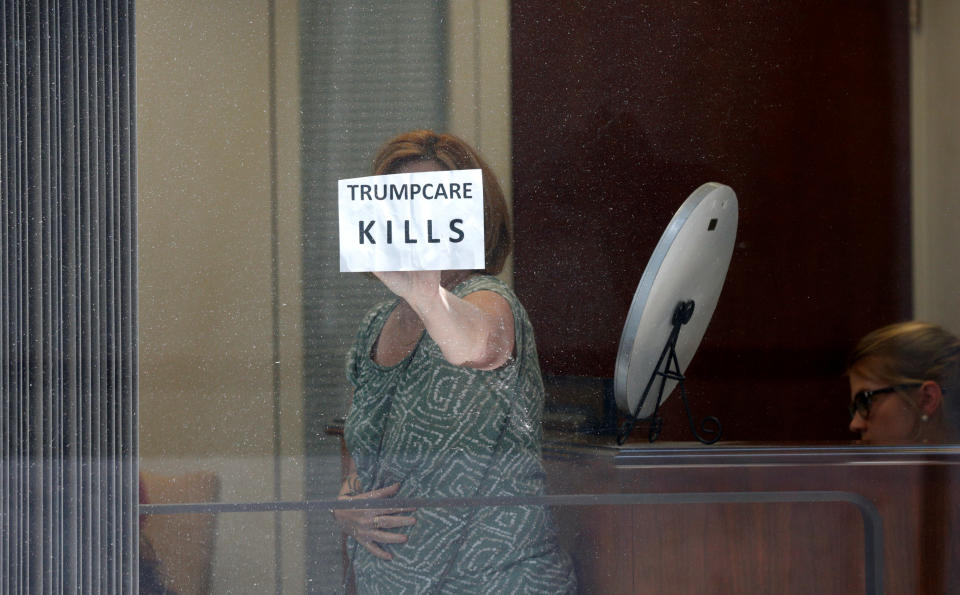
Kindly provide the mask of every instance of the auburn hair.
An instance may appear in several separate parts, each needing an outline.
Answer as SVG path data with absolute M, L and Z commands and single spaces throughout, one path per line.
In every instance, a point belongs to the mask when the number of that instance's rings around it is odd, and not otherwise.
M 484 206 L 485 264 L 484 272 L 493 275 L 500 273 L 508 256 L 512 250 L 513 238 L 509 213 L 503 191 L 491 169 L 473 148 L 460 138 L 449 134 L 441 134 L 426 130 L 415 130 L 398 135 L 387 142 L 378 152 L 373 161 L 373 175 L 383 175 L 396 173 L 410 163 L 422 161 L 435 161 L 447 170 L 480 169 L 482 174 Z

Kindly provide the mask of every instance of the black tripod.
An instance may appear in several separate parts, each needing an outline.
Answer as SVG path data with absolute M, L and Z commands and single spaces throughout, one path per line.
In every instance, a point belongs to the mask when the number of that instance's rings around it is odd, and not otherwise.
M 642 396 L 632 415 L 628 415 L 617 437 L 617 443 L 622 445 L 638 422 L 650 423 L 648 439 L 651 443 L 657 440 L 662 429 L 663 421 L 658 414 L 664 395 L 665 386 L 668 379 L 677 381 L 691 431 L 702 444 L 712 444 L 719 440 L 722 432 L 722 427 L 717 417 L 709 416 L 701 421 L 698 431 L 694 423 L 685 389 L 685 378 L 681 370 L 676 352 L 676 345 L 681 329 L 692 317 L 695 305 L 692 300 L 678 302 L 672 317 L 672 330 L 662 351 L 656 367 L 647 383 Z M 646 418 L 638 418 L 638 415 L 649 395 L 650 391 L 659 376 L 660 380 L 656 404 L 652 415 Z

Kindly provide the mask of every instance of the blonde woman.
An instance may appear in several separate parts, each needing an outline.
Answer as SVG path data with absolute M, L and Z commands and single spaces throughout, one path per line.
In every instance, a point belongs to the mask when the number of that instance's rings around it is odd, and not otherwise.
M 850 430 L 860 434 L 862 441 L 869 443 L 942 443 L 956 440 L 958 436 L 956 395 L 960 378 L 960 339 L 938 326 L 922 322 L 912 321 L 890 325 L 871 332 L 860 341 L 851 356 L 847 372 L 850 385 Z

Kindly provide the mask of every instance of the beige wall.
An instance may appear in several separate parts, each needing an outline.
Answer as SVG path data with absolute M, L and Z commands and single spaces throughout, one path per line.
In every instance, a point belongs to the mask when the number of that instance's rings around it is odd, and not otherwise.
M 137 15 L 138 103 L 139 264 L 140 334 L 142 415 L 141 453 L 146 456 L 188 456 L 198 453 L 271 454 L 273 431 L 268 422 L 272 404 L 271 159 L 267 21 L 265 7 L 253 2 L 194 3 L 186 1 L 139 2 Z M 286 272 L 298 266 L 298 259 L 283 264 Z M 181 407 L 189 407 L 191 420 L 185 422 Z
M 140 408 L 141 469 L 170 474 L 205 469 L 219 473 L 225 502 L 302 498 L 302 455 L 299 266 L 299 141 L 296 1 L 276 1 L 276 128 L 271 127 L 269 2 L 231 0 L 208 3 L 185 0 L 141 0 L 137 9 Z M 273 515 L 220 515 L 214 570 L 214 592 L 237 592 L 241 585 L 256 585 L 256 591 L 273 591 L 275 528 Z M 287 513 L 284 531 L 284 584 L 302 585 L 302 519 Z M 280 450 L 274 444 L 274 401 L 278 402 Z M 274 154 L 272 138 L 276 140 L 276 177 L 270 162 Z M 275 290 L 279 333 L 274 333 Z
M 915 317 L 944 325 L 955 333 L 960 333 L 960 242 L 956 239 L 960 229 L 960 109 L 960 72 L 956 65 L 960 59 L 960 43 L 956 34 L 960 27 L 960 4 L 954 0 L 914 0 L 919 9 L 912 37 L 912 99 L 913 161 L 912 165 L 914 204 L 913 215 Z

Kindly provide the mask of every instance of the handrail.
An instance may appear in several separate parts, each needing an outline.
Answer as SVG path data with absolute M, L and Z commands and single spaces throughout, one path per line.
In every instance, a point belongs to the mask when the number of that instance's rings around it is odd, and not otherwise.
M 797 491 L 744 491 L 722 492 L 644 493 L 574 494 L 565 495 L 476 497 L 464 498 L 402 498 L 351 500 L 323 499 L 296 501 L 273 501 L 225 503 L 140 504 L 139 513 L 149 515 L 172 514 L 315 511 L 344 509 L 458 507 L 539 505 L 544 506 L 577 506 L 667 504 L 707 504 L 730 503 L 739 504 L 772 503 L 848 503 L 857 507 L 863 520 L 864 528 L 865 592 L 869 595 L 881 595 L 883 591 L 883 522 L 874 503 L 860 494 L 844 491 L 801 490 Z

